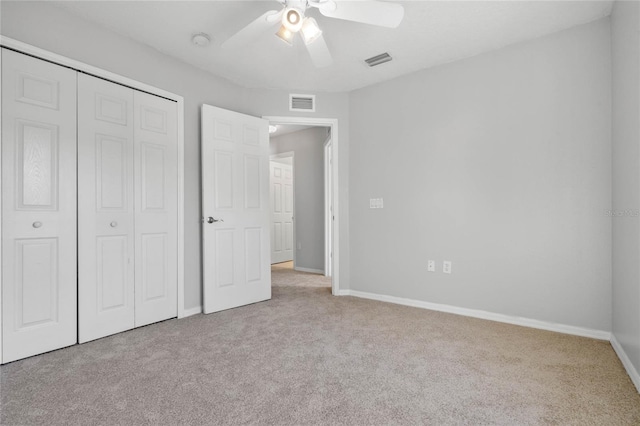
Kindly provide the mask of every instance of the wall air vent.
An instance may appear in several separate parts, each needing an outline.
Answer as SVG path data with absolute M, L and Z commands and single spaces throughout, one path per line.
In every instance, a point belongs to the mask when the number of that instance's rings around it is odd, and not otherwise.
M 290 94 L 289 101 L 290 111 L 315 112 L 315 95 L 294 94 Z
M 365 61 L 369 67 L 373 67 L 392 60 L 393 58 L 386 52 L 367 59 Z

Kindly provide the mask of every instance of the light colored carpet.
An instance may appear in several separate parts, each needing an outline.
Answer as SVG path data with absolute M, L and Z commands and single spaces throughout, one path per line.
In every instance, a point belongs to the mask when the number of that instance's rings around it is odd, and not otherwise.
M 292 261 L 288 261 L 286 262 L 276 263 L 271 265 L 271 268 L 272 272 L 274 271 L 286 269 L 291 270 L 295 269 L 294 268 L 294 262 Z
M 382 425 L 402 424 L 461 425 L 499 424 L 504 425 L 564 424 L 583 425 L 640 425 L 640 398 L 608 342 L 566 335 L 350 297 L 331 297 L 329 288 L 273 286 L 273 300 L 215 314 L 172 320 L 2 366 L 0 423 L 4 425 L 31 424 L 55 425 L 222 424 L 329 424 Z
M 331 278 L 318 274 L 301 272 L 293 270 L 293 261 L 274 264 L 271 266 L 272 276 L 272 286 L 285 287 L 293 286 L 300 287 L 331 287 Z

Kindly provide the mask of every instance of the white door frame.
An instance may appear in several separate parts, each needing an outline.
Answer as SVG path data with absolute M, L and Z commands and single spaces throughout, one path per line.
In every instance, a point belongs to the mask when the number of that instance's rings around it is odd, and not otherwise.
M 269 120 L 270 124 L 277 125 L 301 125 L 330 127 L 332 140 L 331 149 L 333 163 L 332 174 L 332 186 L 331 190 L 333 195 L 333 215 L 334 219 L 333 224 L 333 235 L 331 239 L 331 250 L 333 254 L 332 269 L 332 294 L 335 296 L 340 295 L 339 278 L 339 259 L 340 261 L 339 250 L 339 170 L 338 151 L 339 143 L 338 120 L 334 118 L 288 117 L 284 116 L 263 116 L 263 118 Z M 327 245 L 325 240 L 325 247 Z
M 1 277 L 3 276 L 2 265 L 2 245 L 0 240 L 0 364 L 2 364 L 2 352 L 3 354 L 2 345 L 2 340 L 3 342 L 2 333 L 3 326 L 2 321 L 2 307 L 3 303 L 2 298 L 2 282 Z M 2 129 L 2 88 L 1 90 L 2 85 L 0 80 L 0 136 L 3 134 Z M 2 59 L 1 48 L 0 51 L 0 77 L 1 79 L 2 62 L 1 57 Z M 2 173 L 0 173 L 0 190 L 2 187 Z M 2 212 L 2 198 L 0 195 L 0 212 Z M 0 151 L 0 164 L 2 164 L 2 159 L 1 148 Z M 0 42 L 2 42 L 2 38 L 0 35 Z M 0 237 L 2 236 L 0 226 Z
M 325 259 L 324 276 L 332 276 L 332 261 L 333 229 L 333 224 L 332 209 L 334 194 L 332 186 L 332 170 L 333 164 L 332 155 L 332 136 L 331 133 L 323 145 L 324 159 L 324 176 L 325 222 L 325 246 L 324 244 Z
M 178 184 L 177 197 L 178 207 L 177 228 L 178 250 L 177 281 L 177 313 L 178 319 L 186 316 L 184 305 L 184 97 L 164 90 L 87 64 L 40 48 L 5 36 L 0 36 L 0 46 L 20 52 L 44 60 L 67 67 L 135 89 L 165 98 L 177 102 L 177 121 L 178 163 Z M 1 309 L 2 304 L 0 302 L 0 333 L 2 328 L 1 323 L 2 314 Z
M 270 155 L 270 162 L 276 159 L 285 158 L 291 158 L 292 164 L 292 190 L 293 204 L 292 208 L 293 224 L 293 250 L 293 265 L 295 270 L 296 260 L 297 245 L 296 238 L 296 220 L 295 197 L 295 155 L 294 151 L 283 152 L 285 153 L 274 154 Z

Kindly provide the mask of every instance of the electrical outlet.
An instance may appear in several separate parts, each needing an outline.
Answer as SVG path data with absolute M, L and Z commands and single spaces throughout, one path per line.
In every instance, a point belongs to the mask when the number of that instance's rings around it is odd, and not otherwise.
M 431 272 L 435 272 L 436 268 L 436 264 L 434 260 L 428 260 L 428 271 Z
M 444 261 L 443 264 L 443 272 L 449 274 L 453 273 L 452 272 L 452 262 L 450 261 Z

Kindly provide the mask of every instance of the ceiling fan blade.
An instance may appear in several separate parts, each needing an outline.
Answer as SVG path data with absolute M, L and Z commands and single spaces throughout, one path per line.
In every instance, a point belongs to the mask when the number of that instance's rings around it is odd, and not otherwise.
M 315 67 L 319 68 L 326 67 L 332 64 L 333 60 L 322 34 L 316 40 L 311 43 L 306 45 L 308 52 Z
M 351 21 L 392 28 L 398 27 L 402 20 L 404 15 L 404 10 L 403 6 L 399 4 L 372 0 L 351 0 L 347 1 L 331 0 L 316 2 L 318 8 L 323 15 L 329 17 Z
M 265 13 L 250 23 L 228 39 L 221 45 L 222 48 L 227 49 L 237 48 L 245 45 L 258 38 L 262 34 L 271 28 L 275 27 L 276 23 L 280 22 L 283 10 L 270 10 Z

